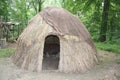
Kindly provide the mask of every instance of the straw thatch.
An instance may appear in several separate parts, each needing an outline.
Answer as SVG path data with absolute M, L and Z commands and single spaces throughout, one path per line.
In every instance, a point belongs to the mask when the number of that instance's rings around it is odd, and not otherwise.
M 97 53 L 94 45 L 91 39 L 90 35 L 80 20 L 73 15 L 67 11 L 61 8 L 55 7 L 47 7 L 39 13 L 31 20 L 26 28 L 23 32 L 19 37 L 18 39 L 18 43 L 17 48 L 15 53 L 12 57 L 14 63 L 21 68 L 27 69 L 33 71 L 38 71 L 38 72 L 42 70 L 43 55 L 44 49 L 44 45 L 46 37 L 50 35 L 55 35 L 59 38 L 60 42 L 60 52 L 58 70 L 64 72 L 83 72 L 88 70 L 94 66 L 97 62 Z

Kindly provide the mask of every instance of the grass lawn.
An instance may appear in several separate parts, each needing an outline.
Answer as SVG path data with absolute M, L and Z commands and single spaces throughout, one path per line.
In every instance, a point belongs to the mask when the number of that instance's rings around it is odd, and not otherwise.
M 0 49 L 0 57 L 9 57 L 10 56 L 14 53 L 15 49 L 16 48 L 8 47 L 4 49 Z
M 95 42 L 96 47 L 99 49 L 107 51 L 110 51 L 120 54 L 120 44 L 115 44 L 106 42 L 100 43 L 102 42 Z

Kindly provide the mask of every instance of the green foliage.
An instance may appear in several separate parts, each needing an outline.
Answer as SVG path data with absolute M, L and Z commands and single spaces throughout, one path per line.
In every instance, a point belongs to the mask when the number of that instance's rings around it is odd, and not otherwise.
M 0 50 L 0 57 L 8 57 L 12 55 L 14 53 L 15 49 L 16 48 L 7 47 L 9 48 L 1 49 Z
M 26 0 L 13 0 L 15 1 L 11 0 L 11 4 L 10 5 L 11 7 L 9 9 L 10 17 L 11 21 L 16 22 L 21 22 L 22 23 L 22 27 L 23 29 L 26 25 L 28 21 L 27 14 Z M 13 14 L 14 14 L 14 15 L 13 16 Z
M 8 19 L 9 13 L 8 15 L 9 11 L 8 12 L 9 5 L 9 1 L 7 0 L 0 0 L 0 19 L 1 17 L 3 21 L 8 21 Z
M 119 47 L 120 43 L 118 43 L 118 44 L 114 42 L 102 42 L 104 43 L 99 42 L 95 42 L 96 47 L 99 49 L 106 50 L 106 51 L 110 51 L 120 54 L 120 45 Z

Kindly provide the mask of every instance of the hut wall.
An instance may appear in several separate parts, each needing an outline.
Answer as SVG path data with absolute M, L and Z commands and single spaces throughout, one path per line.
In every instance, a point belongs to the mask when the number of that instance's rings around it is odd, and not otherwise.
M 79 39 L 75 38 L 65 38 L 61 37 L 60 40 L 60 45 L 61 43 L 60 50 L 61 48 L 60 53 L 60 57 L 59 70 L 62 72 L 84 72 L 93 67 L 97 61 L 96 53 L 91 46 L 84 41 L 75 41 Z

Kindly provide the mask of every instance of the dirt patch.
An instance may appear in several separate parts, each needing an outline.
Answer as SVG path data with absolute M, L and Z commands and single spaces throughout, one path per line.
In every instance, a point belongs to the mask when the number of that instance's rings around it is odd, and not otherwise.
M 7 42 L 7 46 L 10 47 L 16 48 L 17 44 L 18 43 L 12 42 Z
M 91 70 L 87 72 L 83 73 L 64 73 L 54 70 L 53 71 L 49 70 L 45 70 L 41 72 L 37 73 L 38 72 L 32 72 L 20 69 L 13 64 L 10 58 L 0 58 L 0 80 L 120 80 L 120 64 L 116 62 L 118 61 L 116 60 L 120 60 L 120 55 L 117 55 L 113 53 L 104 51 L 99 51 L 99 57 L 101 62 L 95 67 Z

